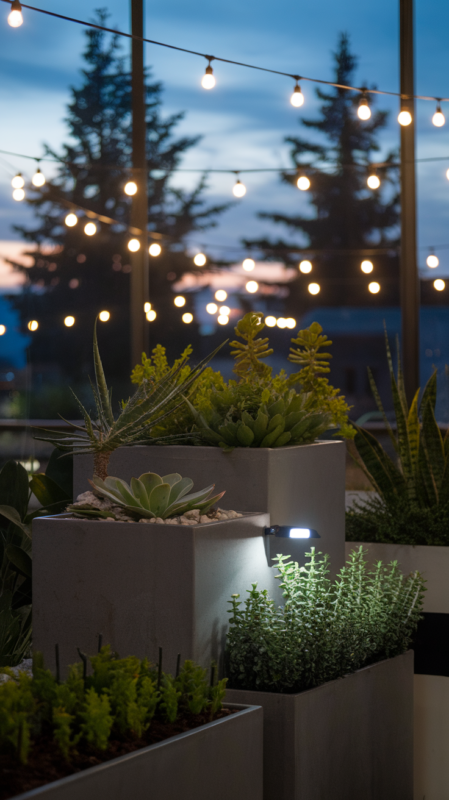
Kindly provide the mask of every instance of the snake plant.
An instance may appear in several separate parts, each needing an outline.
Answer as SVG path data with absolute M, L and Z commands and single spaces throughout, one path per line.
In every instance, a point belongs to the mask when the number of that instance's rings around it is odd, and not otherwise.
M 96 494 L 108 500 L 114 505 L 119 506 L 126 510 L 129 515 L 138 519 L 167 518 L 182 515 L 191 510 L 198 509 L 202 514 L 206 514 L 210 509 L 224 494 L 224 491 L 211 497 L 214 484 L 194 493 L 188 494 L 193 487 L 193 481 L 189 478 L 184 478 L 178 473 L 173 473 L 162 477 L 154 473 L 149 472 L 141 475 L 138 479 L 132 478 L 130 484 L 118 478 L 108 476 L 104 481 L 96 475 L 91 482 Z M 81 506 L 69 506 L 68 510 L 83 516 L 93 517 L 97 516 L 106 517 L 108 513 L 85 504 Z
M 111 393 L 107 385 L 98 346 L 96 327 L 97 319 L 94 326 L 93 350 L 96 384 L 92 386 L 97 415 L 96 420 L 91 417 L 79 399 L 74 395 L 84 419 L 84 427 L 68 422 L 72 430 L 66 431 L 43 430 L 51 436 L 34 438 L 49 442 L 63 451 L 74 454 L 94 454 L 94 474 L 103 479 L 107 477 L 107 467 L 111 453 L 120 446 L 156 443 L 171 443 L 179 440 L 180 436 L 151 437 L 151 430 L 169 415 L 174 413 L 184 402 L 184 396 L 221 346 L 197 365 L 184 381 L 179 377 L 187 359 L 182 361 L 159 380 L 149 379 L 143 380 L 132 397 L 124 404 L 115 420 L 112 406 Z M 178 398 L 180 403 L 173 405 L 173 401 Z

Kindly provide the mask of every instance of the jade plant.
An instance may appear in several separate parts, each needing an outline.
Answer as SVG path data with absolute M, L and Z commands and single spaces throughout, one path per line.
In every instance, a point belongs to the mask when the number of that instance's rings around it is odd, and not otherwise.
M 162 477 L 154 473 L 143 473 L 139 478 L 132 478 L 130 484 L 118 478 L 108 476 L 104 481 L 95 475 L 91 482 L 94 492 L 109 501 L 112 505 L 126 510 L 129 515 L 136 519 L 165 519 L 182 515 L 197 508 L 204 516 L 223 495 L 224 491 L 211 497 L 214 484 L 194 493 L 188 494 L 193 487 L 193 481 L 189 478 L 184 478 L 177 472 Z M 84 517 L 116 518 L 113 507 L 105 509 L 99 509 L 87 502 L 69 506 L 67 510 Z

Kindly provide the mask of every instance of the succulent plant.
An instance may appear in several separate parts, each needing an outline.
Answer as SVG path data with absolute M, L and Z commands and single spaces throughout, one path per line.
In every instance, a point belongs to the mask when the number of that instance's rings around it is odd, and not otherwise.
M 197 492 L 188 494 L 193 487 L 193 481 L 189 478 L 184 478 L 178 473 L 173 473 L 162 477 L 152 472 L 142 474 L 139 478 L 132 478 L 129 486 L 124 480 L 114 477 L 107 477 L 104 481 L 95 475 L 91 483 L 96 493 L 110 501 L 114 505 L 119 506 L 126 510 L 129 515 L 138 518 L 160 518 L 165 519 L 183 514 L 197 508 L 202 514 L 206 514 L 215 503 L 223 496 L 225 491 L 211 497 L 214 485 L 209 486 Z M 69 506 L 67 509 L 83 516 L 100 517 L 108 517 L 109 513 L 93 507 L 86 506 Z

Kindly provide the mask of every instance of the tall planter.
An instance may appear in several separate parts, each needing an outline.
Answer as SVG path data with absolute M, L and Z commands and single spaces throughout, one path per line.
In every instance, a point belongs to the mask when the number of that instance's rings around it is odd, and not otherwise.
M 129 653 L 156 661 L 159 647 L 163 648 L 164 669 L 174 671 L 178 653 L 208 667 L 212 659 L 221 662 L 229 615 L 227 611 L 231 593 L 239 592 L 243 595 L 254 580 L 281 599 L 273 571 L 268 565 L 265 547 L 264 526 L 268 524 L 268 514 L 248 514 L 238 519 L 186 526 L 178 524 L 150 524 L 76 519 L 67 515 L 37 518 L 33 523 L 33 647 L 43 653 L 47 664 L 54 664 L 55 643 L 59 643 L 61 665 L 73 663 L 77 658 L 77 647 L 88 653 L 95 653 L 98 633 L 123 657 Z
M 262 800 L 262 709 L 253 707 L 242 708 L 239 712 L 161 742 L 131 753 L 17 796 L 13 800 L 110 800 L 147 800 L 154 797 L 163 800 L 177 800 L 181 798 L 203 800 Z
M 147 471 L 154 471 L 161 475 L 177 472 L 192 478 L 197 488 L 214 482 L 218 490 L 227 490 L 220 503 L 223 508 L 249 512 L 268 512 L 272 525 L 288 525 L 315 529 L 321 538 L 313 544 L 330 555 L 332 572 L 336 574 L 344 563 L 345 493 L 345 468 L 346 446 L 344 441 L 324 441 L 311 444 L 279 448 L 237 448 L 227 454 L 217 447 L 189 446 L 141 446 L 120 448 L 111 454 L 109 473 L 127 481 Z M 93 458 L 89 456 L 76 456 L 74 460 L 74 496 L 89 489 L 89 480 L 93 472 Z M 304 542 L 302 549 L 306 553 L 311 543 Z M 294 556 L 301 561 L 298 550 Z
M 413 652 L 409 652 L 400 656 L 380 662 L 339 679 L 298 694 L 284 694 L 228 689 L 227 698 L 230 702 L 255 703 L 262 706 L 264 713 L 264 800 L 411 800 L 413 793 Z
M 449 569 L 449 547 L 435 546 L 346 542 L 347 552 L 361 545 L 368 551 L 368 559 L 372 564 L 380 560 L 386 563 L 396 560 L 404 574 L 419 570 L 427 581 L 424 599 L 424 619 L 419 626 L 415 644 L 415 674 L 414 683 L 415 701 L 414 732 L 415 800 L 440 800 L 447 796 L 449 781 Z

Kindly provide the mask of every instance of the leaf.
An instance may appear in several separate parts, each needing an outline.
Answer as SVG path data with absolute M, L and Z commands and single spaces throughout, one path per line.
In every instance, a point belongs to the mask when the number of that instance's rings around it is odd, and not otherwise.
M 5 553 L 9 560 L 19 572 L 22 576 L 32 578 L 32 560 L 28 553 L 20 547 L 10 544 L 5 549 Z
M 411 465 L 415 482 L 417 477 L 418 469 L 419 443 L 420 435 L 420 427 L 418 415 L 418 406 L 419 388 L 414 397 L 408 414 L 407 425 L 409 442 Z
M 383 420 L 389 436 L 395 450 L 398 452 L 398 443 L 390 424 L 385 413 L 384 409 L 372 372 L 370 368 L 368 368 L 368 374 L 370 386 L 372 392 L 377 406 L 382 415 Z
M 61 458 L 62 453 L 56 447 L 52 452 L 45 472 L 46 476 L 55 482 L 71 500 L 73 496 L 73 459 L 69 458 Z
M 406 483 L 404 477 L 397 468 L 374 436 L 367 431 L 354 424 L 357 432 L 354 438 L 355 445 L 368 473 L 371 477 L 374 485 L 381 495 L 391 499 L 392 495 L 397 496 L 406 492 Z
M 21 521 L 20 516 L 17 510 L 10 506 L 4 505 L 0 505 L 0 515 L 6 518 L 15 525 L 21 530 L 31 539 L 31 526 L 25 524 Z
M 71 497 L 66 495 L 63 489 L 44 473 L 35 473 L 30 480 L 30 487 L 32 492 L 44 508 L 51 506 L 54 513 L 58 513 L 55 508 L 55 505 L 60 506 L 60 510 L 64 510 L 67 503 L 71 501 Z
M 0 505 L 11 506 L 18 511 L 20 519 L 24 518 L 27 512 L 29 497 L 29 482 L 28 473 L 22 465 L 15 461 L 11 460 L 6 463 L 0 471 Z
M 421 435 L 424 451 L 426 454 L 426 462 L 432 474 L 432 480 L 437 496 L 442 482 L 446 460 L 442 436 L 435 419 L 434 413 L 431 402 L 427 402 L 424 407 L 423 416 L 423 422 Z
M 171 486 L 167 483 L 162 483 L 154 488 L 150 497 L 150 510 L 155 516 L 164 518 L 169 502 Z
M 94 325 L 93 346 L 93 353 L 95 374 L 98 393 L 102 412 L 107 423 L 112 426 L 114 423 L 114 419 L 111 406 L 109 393 L 105 377 L 98 346 L 97 333 L 97 318 Z
M 429 379 L 425 387 L 422 397 L 420 407 L 420 413 L 422 417 L 426 405 L 429 403 L 433 411 L 435 409 L 437 392 L 437 371 L 435 370 L 432 375 Z

